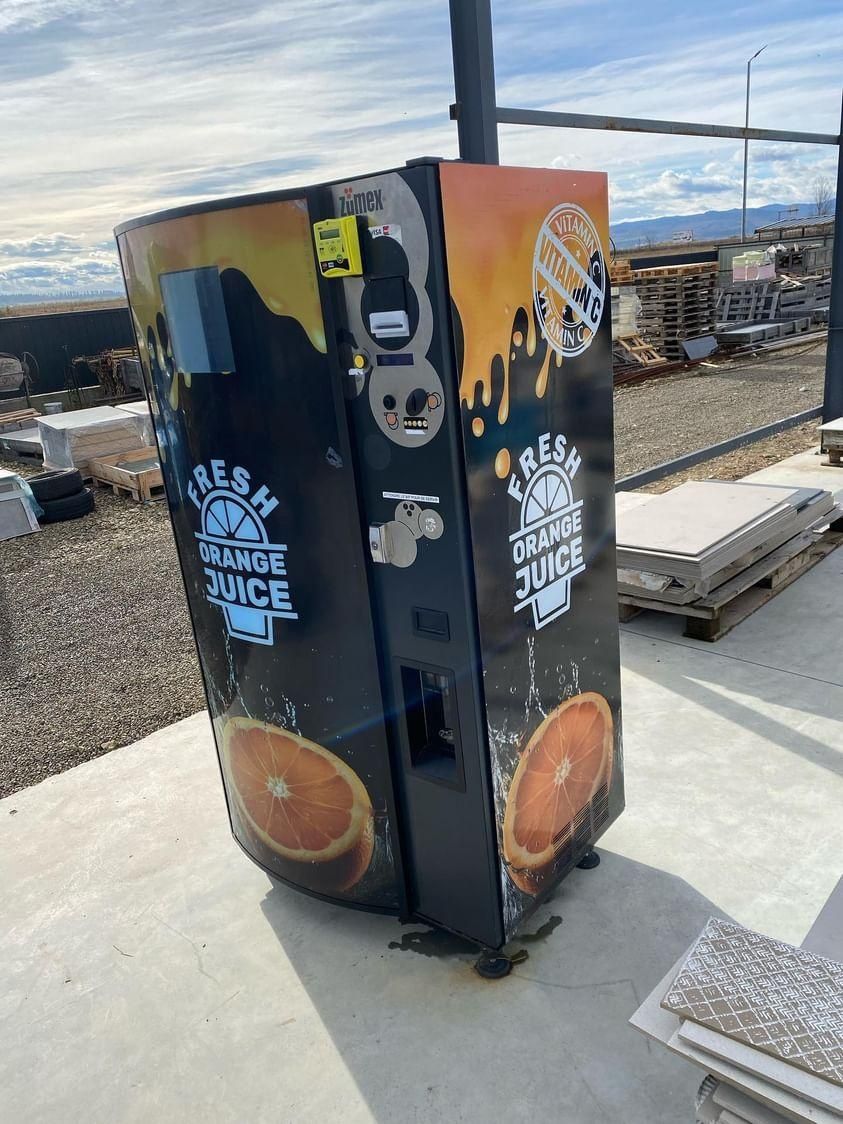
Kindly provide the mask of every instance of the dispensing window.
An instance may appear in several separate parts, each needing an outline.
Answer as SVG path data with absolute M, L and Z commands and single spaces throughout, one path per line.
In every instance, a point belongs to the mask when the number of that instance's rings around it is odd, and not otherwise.
M 421 666 L 402 664 L 400 667 L 411 768 L 432 780 L 456 786 L 463 787 L 463 774 L 454 676 L 449 671 Z
M 159 279 L 174 358 L 179 372 L 195 375 L 229 373 L 234 371 L 234 359 L 219 271 L 216 266 L 160 274 Z

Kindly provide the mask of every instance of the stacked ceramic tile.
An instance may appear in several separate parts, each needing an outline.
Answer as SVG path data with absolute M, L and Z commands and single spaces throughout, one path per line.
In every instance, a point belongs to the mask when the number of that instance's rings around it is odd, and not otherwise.
M 812 1121 L 824 1124 L 843 1121 L 843 964 L 829 958 L 773 940 L 730 921 L 711 919 L 681 965 L 667 977 L 635 1014 L 632 1024 L 714 1076 L 703 1082 L 697 1102 L 698 1124 L 782 1124 L 787 1121 Z
M 617 557 L 619 592 L 685 605 L 705 595 L 781 545 L 806 531 L 828 523 L 840 516 L 831 493 L 822 489 L 723 481 L 693 481 L 658 495 L 620 491 L 616 496 L 617 524 Z

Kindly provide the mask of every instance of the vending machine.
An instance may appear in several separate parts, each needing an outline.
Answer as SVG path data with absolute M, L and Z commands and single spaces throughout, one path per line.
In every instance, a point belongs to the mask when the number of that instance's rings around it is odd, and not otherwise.
M 171 517 L 211 715 L 233 834 L 244 850 L 274 878 L 331 901 L 430 922 L 496 950 L 585 854 L 623 807 L 615 553 L 611 349 L 606 178 L 601 174 L 421 160 L 395 170 L 330 184 L 211 202 L 148 216 L 121 226 L 116 233 L 154 421 Z

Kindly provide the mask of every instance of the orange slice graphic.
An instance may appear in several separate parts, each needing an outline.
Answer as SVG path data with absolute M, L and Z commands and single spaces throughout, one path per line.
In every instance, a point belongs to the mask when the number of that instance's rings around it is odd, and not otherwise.
M 527 893 L 538 894 L 552 872 L 556 856 L 571 836 L 573 822 L 603 784 L 610 784 L 613 753 L 613 721 L 608 703 L 600 694 L 589 692 L 568 699 L 548 715 L 533 734 L 521 755 L 508 793 L 503 826 L 503 852 L 512 880 Z
M 233 718 L 224 726 L 223 745 L 226 770 L 237 807 L 248 828 L 275 854 L 296 864 L 311 864 L 309 868 L 300 867 L 290 876 L 307 887 L 324 891 L 349 889 L 360 880 L 371 862 L 374 844 L 372 804 L 368 792 L 355 772 L 336 755 L 324 747 L 281 728 L 247 718 Z

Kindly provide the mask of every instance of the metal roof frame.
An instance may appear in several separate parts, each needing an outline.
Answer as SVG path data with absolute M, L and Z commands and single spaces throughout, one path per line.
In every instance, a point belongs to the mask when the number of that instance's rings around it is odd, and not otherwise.
M 490 0 L 449 0 L 456 100 L 450 115 L 457 123 L 460 157 L 473 163 L 499 163 L 497 124 L 505 124 L 693 136 L 737 140 L 757 140 L 837 146 L 838 150 L 837 186 L 834 219 L 835 225 L 831 272 L 832 277 L 822 418 L 825 422 L 843 415 L 843 238 L 839 235 L 843 222 L 843 160 L 839 157 L 843 128 L 843 105 L 841 109 L 841 132 L 837 135 L 674 121 L 501 107 L 496 104 L 492 26 Z M 791 418 L 734 439 L 747 444 L 746 438 L 756 440 L 794 424 Z M 709 453 L 693 463 L 718 455 L 718 445 L 687 456 Z M 658 469 L 680 470 L 671 463 Z

